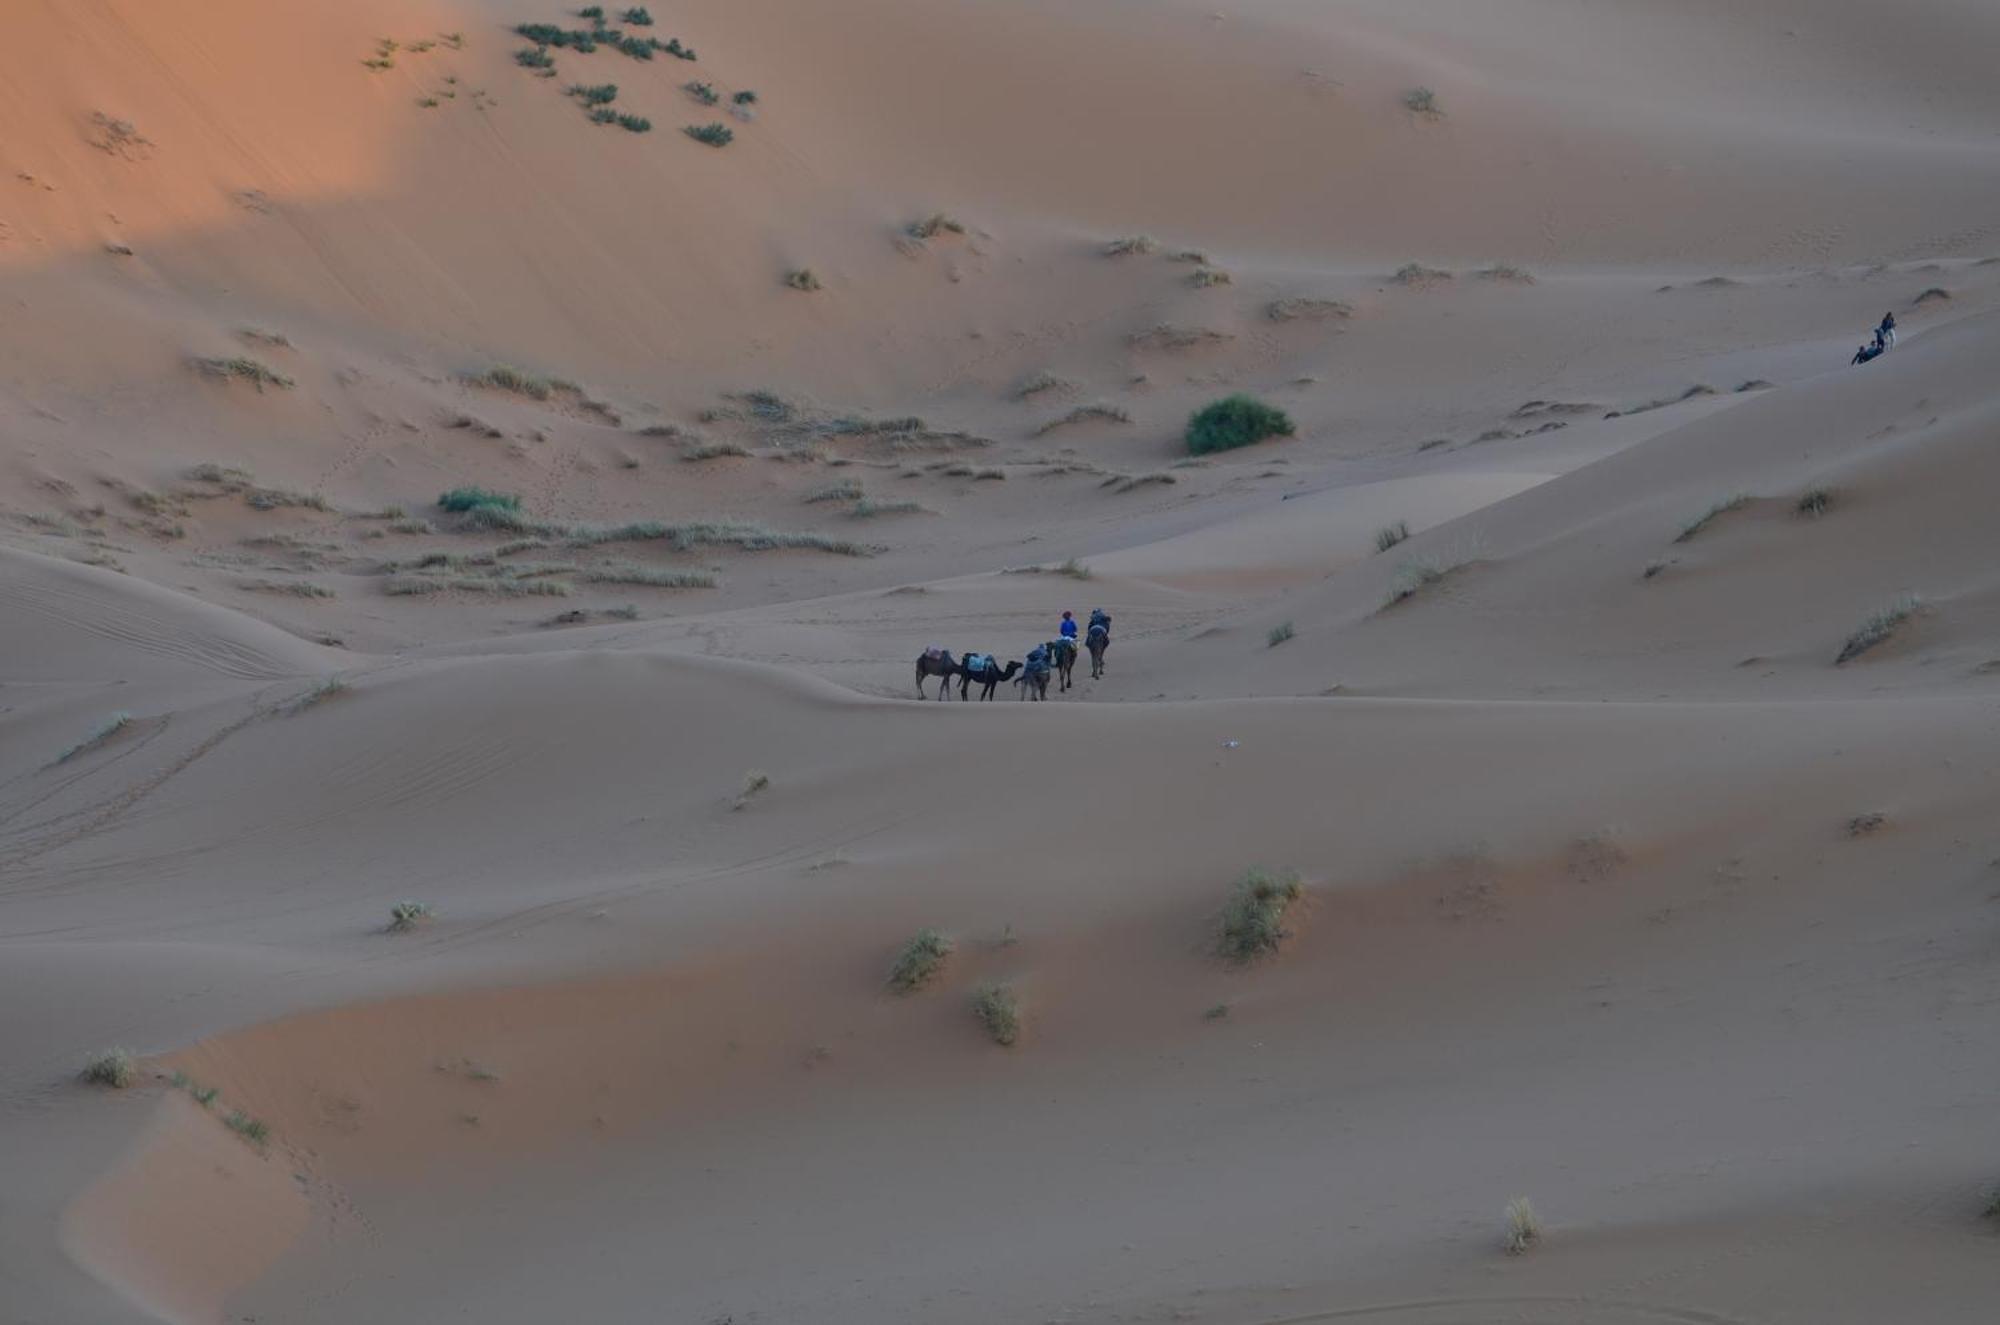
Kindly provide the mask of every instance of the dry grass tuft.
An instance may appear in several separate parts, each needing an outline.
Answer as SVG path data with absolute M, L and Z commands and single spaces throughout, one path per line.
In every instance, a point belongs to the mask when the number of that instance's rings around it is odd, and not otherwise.
M 1890 639 L 1902 625 L 1922 610 L 1923 601 L 1915 594 L 1905 594 L 1887 606 L 1870 615 L 1847 639 L 1835 660 L 1837 666 L 1858 657 Z
M 126 1049 L 114 1047 L 92 1057 L 85 1065 L 80 1075 L 83 1082 L 112 1089 L 126 1089 L 136 1082 L 138 1073 L 134 1056 Z
M 1523 1254 L 1541 1241 L 1542 1231 L 1539 1219 L 1529 1199 L 1523 1196 L 1510 1199 L 1504 1211 L 1505 1229 L 1504 1248 L 1511 1255 Z
M 1753 499 L 1748 493 L 1736 493 L 1717 500 L 1705 511 L 1685 524 L 1675 539 L 1676 544 L 1690 542 L 1711 523 L 1722 516 L 1740 509 L 1749 504 Z
M 1223 913 L 1220 947 L 1225 957 L 1241 962 L 1276 951 L 1288 933 L 1282 924 L 1289 908 L 1303 897 L 1303 886 L 1295 874 L 1288 872 L 1276 875 L 1254 867 L 1242 877 L 1233 888 Z
M 1018 1001 L 1011 987 L 1002 983 L 983 985 L 972 993 L 971 1006 L 975 1016 L 995 1042 L 1003 1046 L 1012 1046 L 1018 1041 L 1021 1023 Z
M 1140 234 L 1111 240 L 1107 243 L 1104 250 L 1106 256 L 1115 257 L 1149 255 L 1158 249 L 1158 242 L 1148 235 Z
M 1378 553 L 1386 552 L 1407 540 L 1411 532 L 1406 521 L 1399 520 L 1377 531 L 1374 542 Z

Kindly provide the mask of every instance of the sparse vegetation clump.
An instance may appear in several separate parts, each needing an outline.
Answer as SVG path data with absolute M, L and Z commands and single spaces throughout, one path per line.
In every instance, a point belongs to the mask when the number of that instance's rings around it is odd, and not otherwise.
M 1504 1244 L 1506 1251 L 1513 1255 L 1524 1254 L 1541 1240 L 1542 1231 L 1539 1219 L 1527 1197 L 1516 1197 L 1509 1201 L 1504 1210 L 1505 1229 Z
M 1737 493 L 1717 500 L 1705 511 L 1685 524 L 1674 540 L 1677 544 L 1691 541 L 1711 523 L 1722 516 L 1735 511 L 1749 504 L 1752 499 L 1747 493 Z
M 550 379 L 526 373 L 509 365 L 494 365 L 483 373 L 470 376 L 467 380 L 472 384 L 522 395 L 538 401 L 547 401 L 558 388 L 558 384 Z
M 904 945 L 891 967 L 888 979 L 889 986 L 898 992 L 908 993 L 923 987 L 939 973 L 955 946 L 950 939 L 935 929 L 927 927 L 920 930 Z
M 391 918 L 388 928 L 390 932 L 404 932 L 415 928 L 431 919 L 434 913 L 430 904 L 421 901 L 405 900 L 394 905 L 391 910 Z
M 127 1049 L 114 1047 L 92 1057 L 85 1065 L 80 1078 L 87 1083 L 112 1089 L 127 1089 L 138 1079 L 137 1065 L 133 1056 Z
M 1268 320 L 1279 322 L 1303 320 L 1321 320 L 1352 317 L 1352 308 L 1347 303 L 1331 299 L 1303 297 L 1286 297 L 1274 301 L 1265 307 Z
M 1399 520 L 1378 530 L 1375 536 L 1375 546 L 1378 553 L 1386 552 L 1410 538 L 1410 530 L 1406 521 Z
M 1289 872 L 1274 875 L 1262 869 L 1252 868 L 1236 883 L 1224 908 L 1220 943 L 1223 955 L 1235 961 L 1248 961 L 1266 953 L 1275 952 L 1288 933 L 1283 926 L 1288 909 L 1303 897 L 1303 887 L 1296 875 Z
M 686 82 L 683 87 L 696 101 L 704 105 L 715 105 L 721 99 L 712 84 L 699 80 Z
M 1824 514 L 1832 505 L 1832 493 L 1824 487 L 1815 487 L 1800 495 L 1795 505 L 1796 513 L 1803 516 L 1815 518 Z
M 606 105 L 615 100 L 619 93 L 618 85 L 611 83 L 595 85 L 572 85 L 568 90 L 568 94 L 577 98 L 587 106 L 599 106 Z
M 683 131 L 694 140 L 715 148 L 725 147 L 734 140 L 734 132 L 725 125 L 716 122 L 707 124 L 686 126 Z
M 463 486 L 446 491 L 437 499 L 437 505 L 449 513 L 467 513 L 480 510 L 519 512 L 521 501 L 519 495 L 489 490 L 475 486 Z
M 251 1143 L 261 1147 L 267 1142 L 269 1135 L 269 1126 L 262 1121 L 246 1114 L 240 1110 L 233 1110 L 224 1120 L 227 1127 Z
M 591 123 L 599 125 L 612 125 L 618 122 L 620 112 L 610 107 L 591 107 L 587 112 L 587 116 Z
M 1274 648 L 1294 638 L 1295 634 L 1294 623 L 1288 620 L 1272 628 L 1267 634 L 1267 647 Z
M 681 460 L 688 462 L 697 462 L 726 457 L 748 458 L 752 453 L 742 445 L 732 442 L 702 442 L 690 444 L 681 451 Z
M 894 515 L 917 514 L 929 514 L 931 510 L 915 500 L 876 501 L 864 498 L 856 502 L 849 513 L 853 518 L 864 519 Z
M 1514 265 L 1503 263 L 1495 263 L 1475 271 L 1471 274 L 1478 279 L 1498 282 L 1527 285 L 1535 284 L 1535 279 L 1531 273 L 1524 269 Z
M 1453 279 L 1453 273 L 1447 270 L 1429 267 L 1413 262 L 1406 264 L 1395 272 L 1391 278 L 1395 283 L 1410 287 L 1420 287 Z
M 733 94 L 732 103 L 738 106 L 750 106 L 758 103 L 760 95 L 753 89 L 742 89 Z
M 993 1040 L 1003 1046 L 1012 1046 L 1018 1041 L 1021 1025 L 1018 1001 L 1011 987 L 1005 984 L 997 983 L 980 986 L 971 996 L 971 1006 L 975 1016 Z
M 1047 371 L 1043 371 L 1035 374 L 1026 380 L 1016 391 L 1016 398 L 1025 400 L 1044 392 L 1053 391 L 1066 391 L 1075 389 L 1076 383 Z
M 650 26 L 655 22 L 647 8 L 643 6 L 624 9 L 620 16 L 622 21 L 628 24 L 636 26 Z
M 1462 563 L 1442 561 L 1432 557 L 1412 557 L 1399 566 L 1384 603 L 1385 608 L 1395 606 L 1414 597 L 1424 589 L 1443 580 Z
M 864 495 L 861 483 L 853 479 L 843 479 L 809 493 L 802 499 L 805 503 L 810 504 L 832 501 L 859 501 Z
M 1105 247 L 1105 255 L 1113 257 L 1147 255 L 1156 251 L 1159 243 L 1150 236 L 1143 234 L 1118 238 L 1108 242 Z
M 194 360 L 196 367 L 206 375 L 227 380 L 231 379 L 249 382 L 261 393 L 268 387 L 291 389 L 295 384 L 293 379 L 272 369 L 259 361 L 245 356 L 228 357 L 204 357 Z
M 1099 403 L 1078 406 L 1062 416 L 1048 421 L 1037 428 L 1034 435 L 1038 437 L 1067 426 L 1091 422 L 1131 423 L 1129 411 L 1117 406 Z
M 617 124 L 629 132 L 638 133 L 650 132 L 652 124 L 648 118 L 627 113 L 620 113 L 614 118 Z
M 1922 609 L 1922 600 L 1913 594 L 1905 594 L 1887 606 L 1870 615 L 1847 639 L 1835 660 L 1836 665 L 1847 663 L 1890 639 L 1896 631 Z
M 1231 284 L 1234 278 L 1226 271 L 1209 267 L 1201 267 L 1189 275 L 1188 283 L 1198 289 Z
M 962 222 L 947 214 L 941 212 L 911 223 L 906 229 L 907 236 L 919 240 L 928 240 L 947 233 L 961 235 L 966 234 L 966 227 Z
M 716 575 L 708 571 L 676 568 L 648 567 L 630 563 L 614 563 L 606 566 L 594 567 L 584 571 L 581 576 L 586 582 L 628 584 L 667 589 L 711 588 L 717 585 Z
M 784 279 L 785 284 L 792 289 L 807 292 L 819 291 L 823 288 L 821 280 L 811 268 L 798 268 L 788 272 Z
M 529 69 L 553 72 L 555 61 L 546 48 L 539 46 L 529 46 L 517 50 L 514 57 L 517 64 Z
M 1409 111 L 1415 114 L 1427 116 L 1438 116 L 1442 114 L 1434 91 L 1428 87 L 1420 86 L 1409 89 L 1403 96 L 1403 106 Z
M 1190 417 L 1186 432 L 1186 442 L 1191 453 L 1198 455 L 1244 447 L 1272 437 L 1294 435 L 1294 424 L 1285 412 L 1240 392 L 1212 403 Z

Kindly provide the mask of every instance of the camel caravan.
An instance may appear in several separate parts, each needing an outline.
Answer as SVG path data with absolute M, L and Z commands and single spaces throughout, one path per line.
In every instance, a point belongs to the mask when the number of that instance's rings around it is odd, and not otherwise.
M 991 700 L 1000 684 L 1010 680 L 1017 686 L 1017 699 L 1046 700 L 1052 679 L 1060 692 L 1069 690 L 1080 649 L 1089 655 L 1092 680 L 1103 677 L 1110 640 L 1111 618 L 1106 612 L 1094 608 L 1079 645 L 1078 626 L 1071 612 L 1063 612 L 1057 638 L 1034 646 L 1023 659 L 1002 663 L 997 654 L 965 651 L 955 657 L 951 651 L 933 645 L 916 659 L 915 678 L 919 698 L 928 698 L 923 685 L 928 678 L 938 678 L 937 700 L 947 699 L 955 677 L 961 701 L 969 700 L 972 686 L 981 687 L 980 700 Z

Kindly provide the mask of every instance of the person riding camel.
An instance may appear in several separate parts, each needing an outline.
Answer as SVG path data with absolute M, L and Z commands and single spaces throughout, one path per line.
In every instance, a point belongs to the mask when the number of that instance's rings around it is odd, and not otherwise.
M 1079 629 L 1071 611 L 1065 610 L 1062 614 L 1059 630 L 1060 638 L 1073 644 L 1078 638 Z
M 1111 617 L 1100 608 L 1092 609 L 1088 622 L 1087 634 L 1094 634 L 1101 633 L 1108 639 L 1111 622 Z

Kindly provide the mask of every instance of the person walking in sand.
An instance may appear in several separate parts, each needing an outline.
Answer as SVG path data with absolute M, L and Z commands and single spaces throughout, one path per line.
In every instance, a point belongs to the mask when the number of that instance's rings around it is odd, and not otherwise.
M 1885 313 L 1884 317 L 1876 330 L 1877 343 L 1885 349 L 1894 345 L 1896 340 L 1896 322 L 1892 312 Z

